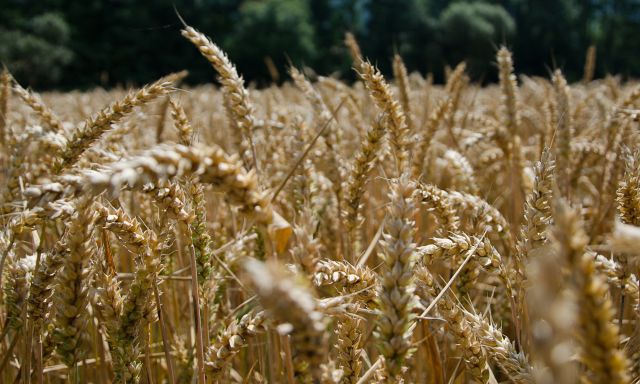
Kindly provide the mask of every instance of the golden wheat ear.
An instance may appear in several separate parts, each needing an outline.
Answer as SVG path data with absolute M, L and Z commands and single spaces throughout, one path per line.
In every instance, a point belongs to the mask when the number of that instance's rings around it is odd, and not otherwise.
M 360 48 L 356 39 L 352 32 L 345 32 L 345 38 L 344 40 L 345 44 L 349 50 L 349 53 L 356 68 L 359 68 L 363 60 L 363 57 Z
M 296 282 L 294 278 L 286 273 L 282 266 L 273 262 L 268 264 L 249 258 L 245 263 L 246 278 L 254 288 L 260 302 L 270 316 L 280 322 L 278 329 L 281 334 L 290 334 L 293 351 L 292 360 L 294 377 L 301 382 L 308 382 L 319 375 L 319 366 L 323 358 L 323 343 L 325 326 L 324 315 L 320 312 L 316 301 L 308 288 Z
M 54 170 L 55 173 L 59 173 L 75 164 L 83 153 L 111 127 L 111 125 L 119 121 L 134 110 L 134 108 L 144 105 L 172 91 L 174 83 L 181 78 L 181 74 L 171 74 L 135 92 L 131 92 L 123 99 L 114 103 L 86 121 L 83 127 L 75 131 L 69 139 L 67 145 L 61 152 L 59 156 L 59 162 Z
M 590 45 L 586 52 L 585 57 L 585 62 L 582 82 L 585 84 L 587 84 L 593 80 L 595 72 L 596 66 L 596 56 L 597 50 L 595 45 Z
M 353 246 L 350 250 L 352 255 L 359 253 L 359 238 L 357 229 L 359 225 L 360 212 L 362 208 L 362 201 L 366 185 L 369 180 L 377 159 L 382 148 L 382 141 L 386 131 L 384 123 L 383 125 L 384 116 L 380 115 L 374 122 L 372 126 L 367 133 L 366 140 L 363 144 L 354 161 L 349 175 L 345 192 L 345 203 L 343 212 L 348 238 L 351 242 Z
M 565 198 L 569 198 L 569 176 L 571 171 L 570 166 L 571 144 L 573 133 L 573 122 L 571 116 L 571 103 L 569 89 L 567 82 L 560 70 L 556 70 L 553 75 L 552 81 L 554 86 L 555 100 L 557 115 L 556 125 L 557 129 L 555 144 L 556 180 L 561 195 Z
M 224 52 L 207 37 L 190 26 L 186 26 L 181 32 L 184 37 L 196 46 L 200 52 L 209 62 L 217 72 L 224 91 L 223 93 L 227 110 L 233 126 L 235 126 L 241 131 L 235 134 L 235 141 L 244 158 L 246 152 L 250 152 L 251 161 L 248 168 L 259 168 L 256 150 L 253 139 L 253 129 L 255 125 L 254 108 L 249 98 L 249 94 L 244 85 L 244 80 L 238 73 L 235 67 Z
M 60 120 L 56 115 L 54 111 L 47 106 L 38 95 L 25 89 L 17 83 L 14 88 L 14 90 L 23 101 L 26 104 L 32 109 L 49 130 L 53 132 L 64 132 L 64 129 Z
M 56 288 L 53 294 L 53 305 L 55 310 L 53 339 L 55 343 L 57 353 L 68 367 L 72 367 L 86 356 L 87 347 L 84 333 L 87 326 L 87 310 L 90 278 L 88 265 L 88 261 L 94 257 L 95 250 L 92 237 L 96 215 L 91 209 L 92 201 L 88 199 L 81 199 L 76 206 L 76 212 L 71 218 L 71 224 L 65 243 L 65 250 L 61 269 L 56 276 Z
M 384 114 L 383 124 L 385 124 L 388 133 L 391 146 L 392 155 L 395 159 L 396 163 L 396 170 L 398 176 L 404 170 L 409 157 L 409 148 L 408 127 L 406 121 L 406 117 L 402 109 L 380 71 L 368 62 L 363 61 L 358 69 L 358 72 L 370 95 L 376 105 Z
M 134 273 L 134 278 L 125 295 L 121 295 L 111 276 L 103 275 L 102 313 L 105 318 L 108 335 L 109 346 L 114 359 L 114 371 L 116 380 L 126 381 L 130 380 L 137 381 L 141 373 L 141 350 L 144 343 L 144 335 L 148 324 L 156 320 L 155 302 L 152 298 L 153 286 L 160 268 L 159 245 L 155 233 L 151 231 L 143 231 L 137 219 L 130 217 L 121 210 L 113 210 L 101 205 L 98 210 L 98 223 L 107 230 L 115 234 L 118 239 L 130 249 L 138 261 Z
M 6 142 L 7 138 L 7 133 L 6 131 L 8 124 L 9 103 L 11 94 L 12 86 L 11 88 L 12 77 L 7 68 L 3 66 L 3 70 L 0 74 L 0 145 L 4 146 Z
M 380 313 L 376 325 L 375 334 L 381 354 L 385 357 L 388 376 L 394 380 L 400 380 L 405 373 L 411 358 L 415 350 L 411 342 L 412 334 L 416 320 L 413 310 L 417 304 L 417 298 L 414 293 L 415 285 L 412 275 L 416 260 L 416 245 L 413 238 L 415 231 L 414 224 L 414 216 L 416 212 L 416 202 L 413 196 L 416 185 L 405 176 L 392 181 L 390 186 L 388 211 L 384 226 L 383 237 L 380 243 L 382 251 L 381 257 L 382 267 L 378 289 L 378 305 Z

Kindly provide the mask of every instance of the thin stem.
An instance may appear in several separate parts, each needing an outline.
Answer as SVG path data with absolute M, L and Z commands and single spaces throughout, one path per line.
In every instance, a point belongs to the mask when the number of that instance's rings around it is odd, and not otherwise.
M 175 379 L 175 375 L 173 363 L 171 356 L 169 342 L 169 338 L 167 333 L 163 311 L 163 306 L 160 297 L 158 289 L 157 280 L 155 276 L 153 282 L 153 286 L 154 294 L 156 302 L 157 309 L 158 319 L 160 326 L 162 338 L 163 347 L 169 376 L 169 382 L 172 384 L 176 383 Z
M 284 353 L 284 359 L 287 378 L 288 384 L 295 384 L 294 375 L 294 371 L 292 359 L 292 354 L 290 344 L 290 339 L 288 335 L 284 335 L 281 339 L 282 341 Z
M 194 308 L 196 339 L 196 350 L 198 373 L 198 384 L 205 384 L 204 357 L 203 340 L 201 318 L 200 310 L 199 289 L 197 278 L 197 269 L 195 255 L 195 250 L 192 243 L 189 245 L 190 257 L 190 266 L 192 282 L 191 289 Z M 185 230 L 189 239 L 191 239 L 191 231 L 189 227 L 185 225 Z M 181 247 L 180 234 L 177 234 L 176 238 L 178 247 Z
M 0 372 L 4 372 L 4 369 L 9 360 L 13 350 L 15 347 L 19 339 L 18 334 L 17 333 L 12 340 L 10 345 L 9 346 L 5 355 L 0 363 Z

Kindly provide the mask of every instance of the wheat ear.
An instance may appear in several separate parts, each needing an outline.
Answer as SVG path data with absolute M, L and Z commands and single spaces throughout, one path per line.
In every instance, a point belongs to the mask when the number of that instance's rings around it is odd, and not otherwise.
M 248 92 L 244 86 L 244 81 L 225 53 L 215 44 L 203 34 L 191 27 L 187 26 L 181 32 L 183 36 L 196 46 L 201 53 L 219 74 L 219 79 L 224 89 L 224 94 L 230 115 L 230 117 L 241 131 L 241 135 L 249 144 L 250 148 L 242 148 L 251 150 L 253 158 L 253 167 L 258 167 L 255 148 L 253 142 L 253 130 L 255 123 L 253 113 L 254 109 L 249 98 Z
M 316 272 L 322 249 L 321 243 L 314 235 L 315 229 L 317 228 L 318 220 L 310 206 L 306 203 L 302 209 L 298 218 L 293 227 L 296 242 L 291 248 L 290 252 L 294 260 L 301 266 L 303 271 L 310 275 Z
M 556 123 L 557 129 L 555 144 L 556 180 L 561 196 L 568 198 L 569 196 L 570 172 L 571 142 L 573 134 L 573 124 L 571 116 L 571 104 L 569 90 L 566 80 L 560 70 L 556 70 L 553 75 L 553 81 L 557 114 L 558 119 Z
M 175 126 L 178 132 L 179 143 L 186 146 L 190 145 L 192 141 L 193 130 L 185 111 L 183 107 L 177 102 L 171 99 L 169 99 L 170 112 L 175 124 Z
M 449 292 L 441 296 L 431 272 L 425 266 L 420 266 L 416 272 L 418 291 L 421 295 L 421 300 L 439 300 L 434 304 L 437 306 L 439 314 L 447 321 L 448 328 L 459 348 L 466 366 L 473 378 L 480 383 L 488 383 L 491 376 L 490 370 L 487 361 L 486 353 L 483 349 L 482 345 L 472 330 L 473 329 L 467 320 L 455 299 Z
M 590 45 L 586 51 L 584 68 L 583 79 L 582 78 L 583 83 L 587 84 L 593 80 L 596 66 L 596 45 Z
M 95 248 L 92 242 L 93 225 L 96 218 L 95 214 L 91 212 L 91 201 L 87 199 L 81 199 L 76 205 L 76 213 L 73 217 L 65 243 L 65 249 L 63 256 L 62 268 L 56 277 L 56 287 L 52 297 L 56 315 L 54 321 L 56 328 L 53 334 L 57 352 L 67 366 L 72 367 L 78 362 L 83 352 L 83 333 L 88 321 L 86 310 L 88 302 L 88 285 L 90 277 L 90 273 L 86 263 L 94 257 Z
M 393 61 L 393 69 L 394 77 L 397 83 L 401 104 L 406 118 L 409 134 L 412 134 L 414 131 L 411 106 L 410 102 L 411 98 L 411 91 L 406 67 L 402 58 L 399 54 L 395 54 Z
M 632 224 L 636 226 L 640 226 L 640 152 L 638 152 L 626 162 L 626 170 L 624 175 L 619 184 L 616 195 L 617 210 L 623 223 Z
M 153 285 L 160 268 L 158 252 L 159 247 L 155 234 L 150 231 L 143 232 L 137 220 L 129 217 L 121 210 L 111 211 L 102 205 L 99 209 L 99 222 L 108 230 L 114 233 L 138 258 L 134 279 L 127 294 L 122 298 L 122 304 L 118 304 L 119 298 L 112 293 L 105 297 L 110 298 L 105 307 L 111 310 L 120 310 L 117 322 L 108 335 L 111 351 L 114 356 L 114 369 L 116 376 L 116 381 L 135 382 L 139 381 L 141 365 L 139 361 L 140 353 L 140 347 L 143 343 L 145 325 L 156 320 L 155 302 L 151 298 Z
M 540 247 L 546 242 L 547 236 L 547 228 L 552 221 L 552 213 L 551 206 L 553 195 L 553 187 L 555 162 L 553 160 L 548 150 L 544 150 L 541 159 L 535 164 L 535 176 L 533 188 L 527 198 L 525 205 L 524 222 L 521 228 L 518 244 L 519 255 L 522 259 L 526 259 L 529 253 L 533 250 Z
M 619 348 L 620 338 L 618 326 L 614 322 L 614 311 L 604 279 L 596 273 L 594 256 L 588 253 L 583 255 L 578 262 L 578 266 L 580 275 L 578 279 L 578 300 L 581 349 L 580 359 L 590 371 L 586 379 L 595 383 L 609 383 L 622 384 L 631 382 L 628 374 L 629 362 L 623 351 Z
M 364 306 L 370 308 L 375 308 L 376 302 L 378 278 L 376 273 L 367 267 L 363 266 L 355 266 L 345 261 L 336 261 L 327 259 L 323 259 L 318 262 L 315 273 L 313 277 L 314 284 L 319 287 L 334 287 L 340 294 L 347 295 L 355 294 L 354 299 L 359 302 Z
M 398 172 L 404 171 L 409 154 L 408 151 L 409 148 L 406 117 L 402 109 L 380 71 L 368 62 L 362 62 L 359 70 L 359 74 L 369 92 L 377 107 L 385 113 L 385 123 L 392 149 L 392 154 L 396 160 L 396 168 Z
M 359 68 L 363 60 L 363 57 L 360 48 L 354 35 L 350 32 L 345 32 L 345 44 L 349 50 L 352 60 L 356 68 Z
M 340 384 L 357 384 L 360 377 L 362 369 L 362 362 L 361 355 L 363 351 L 363 340 L 364 323 L 363 319 L 357 318 L 352 315 L 339 316 L 336 332 L 337 336 L 336 348 L 337 346 L 337 361 L 338 365 L 342 371 L 342 375 L 340 380 Z
M 519 134 L 520 118 L 517 105 L 517 84 L 515 75 L 513 73 L 513 62 L 511 53 L 506 47 L 502 47 L 498 50 L 497 59 L 499 70 L 499 80 L 502 96 L 502 109 L 501 118 L 502 128 L 507 130 L 507 137 Z
M 119 121 L 134 110 L 134 108 L 144 105 L 170 92 L 176 79 L 176 75 L 169 75 L 137 91 L 129 93 L 121 100 L 114 103 L 86 121 L 82 128 L 75 131 L 62 151 L 60 155 L 60 162 L 56 165 L 55 173 L 59 173 L 64 170 L 74 165 L 83 153 L 110 128 L 111 125 Z
M 0 74 L 0 145 L 4 146 L 6 142 L 7 138 L 7 127 L 9 108 L 9 101 L 11 93 L 11 85 L 12 77 L 6 67 L 3 66 L 3 70 Z
M 293 348 L 293 366 L 295 379 L 303 383 L 311 383 L 319 374 L 319 366 L 322 355 L 323 333 L 325 328 L 323 316 L 319 310 L 316 302 L 310 291 L 298 283 L 284 271 L 282 267 L 274 263 L 266 264 L 254 259 L 247 259 L 244 265 L 248 279 L 252 284 L 261 303 L 269 315 L 281 323 L 279 329 L 280 333 L 291 333 Z
M 381 258 L 383 263 L 380 278 L 380 284 L 378 290 L 379 314 L 375 332 L 381 354 L 385 357 L 389 378 L 395 380 L 401 379 L 414 350 L 411 339 L 415 323 L 415 316 L 412 312 L 418 302 L 414 293 L 415 289 L 413 270 L 416 260 L 414 237 L 415 230 L 413 221 L 416 210 L 416 203 L 413 196 L 415 185 L 404 176 L 391 183 L 389 197 L 390 203 L 384 225 L 383 238 L 380 243 L 382 250 Z
M 181 145 L 161 145 L 138 156 L 111 164 L 98 171 L 90 170 L 81 171 L 79 175 L 63 175 L 58 179 L 65 184 L 56 183 L 28 188 L 26 194 L 32 199 L 30 206 L 46 206 L 60 199 L 61 196 L 75 196 L 81 193 L 90 193 L 95 195 L 106 191 L 113 197 L 117 197 L 122 189 L 141 189 L 146 183 L 160 183 L 169 179 L 192 177 L 201 184 L 210 184 L 219 192 L 225 193 L 228 201 L 241 207 L 241 212 L 263 224 L 271 224 L 273 217 L 270 201 L 265 193 L 258 190 L 255 172 L 244 170 L 235 156 L 229 156 L 220 148 L 213 146 L 202 148 L 185 147 Z
M 27 90 L 18 84 L 15 84 L 14 90 L 18 95 L 36 114 L 47 127 L 47 128 L 53 132 L 64 132 L 64 129 L 60 120 L 56 115 L 54 111 L 47 106 L 38 95 Z
M 518 89 L 516 79 L 514 73 L 512 56 L 510 51 L 503 46 L 497 53 L 497 58 L 499 69 L 499 76 L 503 105 L 501 111 L 501 125 L 496 135 L 496 140 L 499 147 L 503 150 L 507 164 L 507 176 L 512 195 L 511 200 L 511 206 L 509 212 L 510 223 L 518 225 L 522 215 L 522 209 L 524 202 L 524 192 L 522 175 L 523 171 L 523 164 L 520 134 L 521 126 L 521 120 L 518 107 L 517 93 Z
M 260 333 L 264 332 L 266 318 L 263 311 L 256 313 L 249 313 L 244 315 L 238 320 L 234 320 L 217 338 L 215 342 L 209 349 L 206 363 L 206 367 L 209 379 L 220 379 L 225 369 L 229 364 L 235 355 L 239 353 L 241 349 L 247 345 L 247 341 L 252 337 Z
M 433 109 L 424 123 L 424 131 L 419 138 L 413 154 L 412 171 L 412 175 L 417 178 L 422 176 L 424 164 L 434 136 L 442 122 L 448 120 L 453 108 L 453 103 L 450 97 L 439 102 L 437 106 Z
M 6 265 L 3 273 L 7 279 L 3 285 L 3 305 L 5 312 L 5 317 L 3 327 L 3 332 L 10 330 L 17 332 L 23 328 L 24 324 L 23 307 L 27 302 L 31 281 L 30 276 L 34 271 L 36 258 L 32 255 L 23 258 L 19 258 L 15 253 L 9 252 L 6 257 Z
M 366 184 L 374 167 L 382 145 L 382 140 L 385 133 L 385 127 L 382 120 L 385 118 L 380 116 L 373 124 L 372 128 L 367 133 L 366 140 L 363 144 L 352 165 L 347 184 L 344 211 L 346 229 L 350 240 L 355 244 L 358 240 L 355 234 L 358 225 L 359 213 L 361 206 Z
M 517 351 L 513 343 L 504 335 L 502 331 L 489 321 L 479 315 L 463 310 L 465 318 L 482 344 L 488 355 L 508 376 L 513 383 L 520 384 L 532 384 L 535 382 L 534 377 L 534 370 L 523 351 Z

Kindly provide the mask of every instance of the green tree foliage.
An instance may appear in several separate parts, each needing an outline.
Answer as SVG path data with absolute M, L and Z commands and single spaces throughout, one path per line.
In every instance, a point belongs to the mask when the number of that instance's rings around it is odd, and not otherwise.
M 209 36 L 226 51 L 248 81 L 266 85 L 271 79 L 264 60 L 268 56 L 273 60 L 282 78 L 289 59 L 296 65 L 306 65 L 322 75 L 336 73 L 343 78 L 355 79 L 352 64 L 343 43 L 345 30 L 356 35 L 364 54 L 386 74 L 391 73 L 391 58 L 396 51 L 401 55 L 410 71 L 433 72 L 437 81 L 441 81 L 443 67 L 466 59 L 473 80 L 494 81 L 497 77 L 493 60 L 497 47 L 504 43 L 513 50 L 518 72 L 547 76 L 552 68 L 560 67 L 570 80 L 578 80 L 582 75 L 585 52 L 591 43 L 597 46 L 596 77 L 608 73 L 640 76 L 640 39 L 634 38 L 640 28 L 640 0 L 253 0 L 82 0 L 3 0 L 0 6 L 0 61 L 8 66 L 21 83 L 35 87 L 83 88 L 99 85 L 109 86 L 147 83 L 169 72 L 184 69 L 190 70 L 189 83 L 210 82 L 214 76 L 209 66 L 192 46 L 179 35 L 180 23 L 173 6 L 187 22 Z
M 55 84 L 60 78 L 63 70 L 73 59 L 73 52 L 67 48 L 70 35 L 69 27 L 61 15 L 54 13 L 43 13 L 23 22 L 14 29 L 7 29 L 0 27 L 0 61 L 9 67 L 17 77 L 26 79 L 29 84 L 38 86 Z
M 265 65 L 256 65 L 252 62 L 264 63 L 265 58 L 270 57 L 281 69 L 286 62 L 287 55 L 293 62 L 298 63 L 305 60 L 312 63 L 316 55 L 313 26 L 311 22 L 311 16 L 308 0 L 252 0 L 244 3 L 239 9 L 238 20 L 227 42 L 229 52 L 237 62 L 241 63 L 240 69 L 249 78 L 261 77 L 266 79 L 269 75 Z M 244 63 L 253 63 L 245 66 Z
M 597 45 L 600 69 L 610 73 L 619 73 L 629 76 L 640 76 L 640 40 L 637 35 L 640 30 L 640 1 L 636 0 L 625 1 L 621 0 L 610 1 L 602 0 L 594 0 L 590 9 L 586 13 L 585 18 L 589 21 L 590 33 Z M 599 19 L 599 23 L 592 22 L 593 19 Z
M 402 56 L 406 64 L 411 68 L 423 70 L 427 68 L 431 70 L 436 69 L 428 64 L 427 55 L 436 67 L 441 67 L 440 52 L 433 44 L 436 40 L 435 20 L 430 16 L 429 1 L 425 0 L 376 0 L 370 2 L 367 9 L 368 15 L 363 33 L 358 36 L 363 48 L 364 54 L 369 57 L 385 72 L 389 72 L 391 67 L 391 59 L 396 52 Z
M 345 31 L 349 31 L 360 36 L 365 28 L 365 16 L 368 4 L 366 0 L 341 0 L 319 1 L 314 0 L 309 3 L 312 15 L 312 21 L 315 32 L 315 42 L 317 54 L 313 63 L 305 59 L 304 64 L 312 66 L 316 70 L 329 69 L 324 73 L 336 72 L 344 79 L 355 79 L 355 74 L 352 68 L 353 64 L 346 48 L 343 43 Z
M 440 40 L 445 54 L 446 62 L 454 63 L 466 60 L 468 65 L 469 72 L 476 77 L 486 77 L 490 71 L 497 44 L 511 40 L 515 32 L 515 21 L 501 6 L 479 2 L 460 2 L 451 4 L 443 12 L 440 17 Z
M 589 12 L 591 2 L 582 0 L 538 0 L 534 2 L 525 0 L 513 0 L 508 2 L 507 8 L 514 17 L 516 21 L 518 32 L 513 43 L 513 48 L 519 71 L 524 71 L 531 74 L 548 75 L 551 69 L 558 67 L 571 79 L 579 79 L 582 74 L 585 53 L 592 40 L 588 28 L 587 16 Z

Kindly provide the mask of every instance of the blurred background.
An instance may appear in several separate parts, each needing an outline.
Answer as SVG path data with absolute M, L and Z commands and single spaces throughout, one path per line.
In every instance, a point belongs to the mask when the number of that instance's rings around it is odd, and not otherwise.
M 180 25 L 174 7 L 188 23 L 208 35 L 227 52 L 247 81 L 259 86 L 286 79 L 286 68 L 289 61 L 298 66 L 306 66 L 323 75 L 335 74 L 344 79 L 354 79 L 350 58 L 343 42 L 345 31 L 352 31 L 357 37 L 364 55 L 388 74 L 393 53 L 401 54 L 409 70 L 433 74 L 436 81 L 442 81 L 444 67 L 466 59 L 470 75 L 475 81 L 488 82 L 496 79 L 495 50 L 503 43 L 514 51 L 516 72 L 546 76 L 552 68 L 561 67 L 571 81 L 581 78 L 587 48 L 592 44 L 597 47 L 597 77 L 611 72 L 627 77 L 640 76 L 640 0 L 538 0 L 468 1 L 420 0 L 216 0 L 0 0 L 0 62 L 6 65 L 23 85 L 41 89 L 83 89 L 98 86 L 141 85 L 172 71 L 187 69 L 192 73 L 187 80 L 192 83 L 211 82 L 214 78 L 214 72 L 193 46 L 179 35 Z

